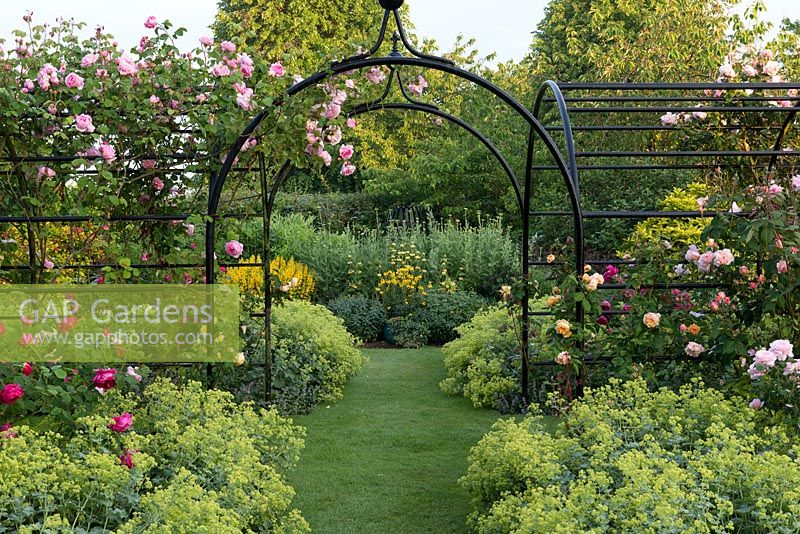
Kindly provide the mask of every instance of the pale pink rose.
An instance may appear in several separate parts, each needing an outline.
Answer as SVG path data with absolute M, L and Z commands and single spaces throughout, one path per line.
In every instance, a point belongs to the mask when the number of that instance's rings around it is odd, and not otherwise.
M 564 366 L 568 366 L 571 362 L 571 356 L 568 351 L 562 351 L 555 357 L 554 361 L 558 364 Z
M 190 223 L 186 223 L 185 228 L 186 228 L 186 232 L 188 236 L 194 236 L 195 230 L 195 225 Z
M 234 258 L 239 258 L 242 254 L 244 249 L 243 244 L 235 240 L 230 240 L 232 241 L 227 242 L 225 246 L 225 250 L 228 255 Z
M 245 87 L 243 92 L 238 93 L 236 99 L 237 105 L 241 108 L 245 110 L 252 110 L 252 104 L 251 100 L 253 96 L 253 90 Z
M 105 161 L 110 162 L 114 161 L 116 158 L 116 152 L 115 148 L 106 142 L 104 142 L 100 145 L 99 150 L 100 154 Z
M 345 161 L 340 172 L 341 176 L 349 176 L 353 174 L 356 170 L 356 166 L 352 164 L 353 163 L 349 161 Z
M 428 83 L 423 76 L 419 75 L 416 83 L 412 82 L 408 84 L 408 88 L 411 93 L 417 96 L 421 96 L 426 88 L 428 87 Z
M 689 356 L 693 358 L 697 358 L 706 350 L 701 344 L 694 342 L 689 342 L 685 348 L 685 353 Z
M 211 46 L 214 42 L 212 37 L 206 36 L 202 36 L 199 38 L 199 42 L 204 46 Z
M 283 66 L 279 61 L 270 65 L 268 72 L 270 76 L 277 77 L 283 77 L 285 74 L 285 70 Z
M 776 355 L 777 360 L 784 361 L 788 358 L 793 358 L 793 346 L 790 341 L 785 339 L 776 340 L 771 343 L 769 349 L 772 353 Z
M 26 94 L 32 92 L 35 88 L 35 86 L 32 80 L 28 79 L 26 79 L 23 85 L 23 87 L 21 91 Z
M 331 102 L 341 106 L 347 99 L 347 93 L 344 91 L 338 90 L 331 94 Z
M 776 196 L 782 193 L 783 193 L 784 189 L 779 185 L 773 182 L 771 182 L 768 188 L 768 193 L 769 191 L 770 196 Z
M 789 266 L 786 260 L 781 260 L 776 263 L 777 272 L 781 274 L 786 274 L 789 270 Z
M 752 410 L 757 410 L 761 409 L 764 405 L 763 401 L 757 398 L 754 398 L 749 404 L 749 408 L 754 409 Z
M 765 371 L 758 369 L 753 363 L 748 369 L 748 374 L 751 380 L 755 380 L 764 376 L 766 373 Z
M 698 121 L 702 121 L 706 119 L 707 117 L 707 113 L 702 111 L 695 111 L 693 112 L 692 113 L 692 117 Z
M 685 332 L 689 329 L 688 328 L 686 325 L 682 323 L 679 327 L 679 329 L 681 332 Z
M 764 49 L 759 52 L 759 57 L 764 60 L 771 60 L 774 56 L 773 52 L 769 49 Z
M 82 133 L 92 133 L 96 130 L 92 122 L 92 117 L 87 114 L 80 114 L 75 117 L 75 125 L 77 130 Z
M 81 67 L 86 68 L 90 67 L 98 61 L 100 56 L 97 54 L 92 53 L 88 53 L 82 58 L 81 63 Z
M 195 98 L 197 102 L 202 103 L 206 101 L 208 97 L 207 96 L 207 95 L 202 93 L 197 95 L 196 96 Z
M 669 112 L 660 117 L 661 123 L 664 126 L 676 126 L 679 120 L 679 116 L 673 113 Z
M 82 89 L 84 86 L 84 79 L 75 73 L 71 73 L 66 76 L 65 81 L 65 85 L 70 88 Z
M 335 103 L 331 103 L 325 106 L 325 111 L 324 116 L 328 119 L 332 120 L 337 118 L 341 112 L 341 106 Z
M 703 212 L 706 208 L 708 203 L 708 197 L 700 197 L 696 199 L 696 200 L 699 210 L 699 211 Z
M 320 150 L 318 153 L 318 157 L 320 157 L 326 167 L 331 165 L 332 163 L 332 157 L 329 152 L 328 152 L 324 150 Z
M 769 368 L 774 367 L 775 363 L 777 359 L 777 355 L 770 350 L 762 349 L 757 351 L 754 357 L 753 363 L 756 365 L 760 365 Z
M 328 132 L 326 138 L 328 142 L 333 145 L 338 145 L 342 140 L 342 133 L 341 129 L 337 125 L 337 127 L 328 128 Z
M 137 368 L 131 367 L 133 366 L 128 366 L 127 369 L 126 374 L 129 376 L 133 377 L 136 381 L 137 382 L 141 382 L 142 378 L 142 376 L 137 373 Z
M 793 191 L 798 192 L 800 192 L 800 174 L 796 175 L 791 178 L 791 182 Z
M 223 52 L 231 53 L 235 53 L 236 49 L 236 45 L 233 43 L 229 41 L 223 41 L 220 43 L 220 47 Z
M 117 59 L 117 64 L 119 73 L 124 76 L 131 76 L 137 73 L 139 69 L 135 61 L 126 53 Z
M 240 71 L 245 78 L 250 78 L 254 71 L 254 63 L 252 59 L 248 54 L 244 53 L 240 53 L 237 57 L 239 63 L 239 67 Z
M 354 89 L 355 87 L 355 82 L 351 79 L 346 79 L 345 82 L 345 86 L 350 89 Z
M 781 64 L 775 61 L 771 60 L 765 63 L 762 69 L 763 73 L 769 76 L 775 76 L 781 68 Z
M 701 254 L 697 261 L 698 269 L 702 272 L 709 272 L 710 268 L 714 261 L 714 252 L 708 251 L 702 254 Z
M 51 85 L 57 85 L 59 82 L 57 71 L 54 66 L 48 63 L 43 66 L 39 71 L 37 75 L 37 82 L 40 88 L 45 91 L 49 89 Z
M 231 72 L 228 66 L 222 63 L 213 66 L 211 71 L 214 76 L 220 77 L 227 76 L 231 74 Z
M 153 29 L 157 26 L 157 21 L 156 17 L 151 15 L 145 20 L 144 25 L 144 26 L 149 29 Z
M 42 166 L 38 168 L 38 177 L 41 178 L 51 178 L 56 176 L 56 172 L 52 169 L 48 167 Z
M 158 177 L 154 177 L 152 181 L 152 186 L 155 191 L 162 191 L 165 185 L 163 181 L 159 178 Z
M 357 124 L 357 121 L 353 118 L 348 118 L 346 121 L 346 125 L 347 127 L 352 129 L 356 128 Z M 799 181 L 798 186 L 799 189 L 800 187 L 800 175 L 797 176 L 799 177 L 797 177 Z
M 728 63 L 722 65 L 719 69 L 719 74 L 724 77 L 731 78 L 736 77 L 737 74 L 732 65 Z
M 783 374 L 787 376 L 790 375 L 800 375 L 800 361 L 793 361 L 791 362 L 787 362 L 784 368 Z
M 367 79 L 370 83 L 377 84 L 381 83 L 385 79 L 385 75 L 382 69 L 378 67 L 372 67 L 365 75 Z
M 743 67 L 743 73 L 749 77 L 757 76 L 758 75 L 758 71 L 756 68 L 751 65 L 748 64 Z
M 340 159 L 344 160 L 348 160 L 352 158 L 354 154 L 354 149 L 352 145 L 342 145 L 339 149 L 339 155 Z
M 726 266 L 732 264 L 734 260 L 734 257 L 730 249 L 725 249 L 719 250 L 714 253 L 714 257 L 713 264 L 716 266 Z
M 52 270 L 55 266 L 55 264 L 49 259 L 45 259 L 45 261 L 43 262 L 43 266 L 47 271 Z
M 161 103 L 161 101 L 159 97 L 155 95 L 151 95 L 149 98 L 149 102 L 154 105 L 157 105 Z

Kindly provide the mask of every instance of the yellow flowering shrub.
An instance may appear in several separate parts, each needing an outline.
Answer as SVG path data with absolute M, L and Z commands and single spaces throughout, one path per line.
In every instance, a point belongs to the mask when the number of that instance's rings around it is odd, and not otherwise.
M 416 248 L 415 244 L 411 243 L 408 247 L 402 243 L 399 248 L 392 242 L 391 269 L 379 274 L 379 280 L 376 291 L 390 315 L 401 316 L 414 307 L 425 305 L 424 298 L 427 293 L 423 280 L 427 271 L 423 268 L 426 260 Z
M 297 300 L 310 300 L 315 290 L 314 278 L 306 265 L 291 258 L 287 260 L 281 257 L 277 257 L 270 262 L 270 272 L 273 278 L 273 291 L 281 291 L 287 294 L 288 299 Z M 246 266 L 244 267 L 232 267 L 227 270 L 225 279 L 227 283 L 238 285 L 241 293 L 253 296 L 263 296 L 263 271 L 261 267 Z M 261 256 L 252 256 L 246 259 L 242 258 L 239 262 L 245 264 L 262 263 Z

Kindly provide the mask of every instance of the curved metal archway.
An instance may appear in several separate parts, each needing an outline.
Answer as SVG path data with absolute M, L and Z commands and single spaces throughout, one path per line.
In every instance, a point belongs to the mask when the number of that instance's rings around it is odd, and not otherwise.
M 530 201 L 533 184 L 532 167 L 533 143 L 537 138 L 541 140 L 560 171 L 569 195 L 572 209 L 576 244 L 583 241 L 583 225 L 580 205 L 572 174 L 557 146 L 537 117 L 507 92 L 482 77 L 458 67 L 449 60 L 422 53 L 415 49 L 408 39 L 398 11 L 404 0 L 378 0 L 385 11 L 377 41 L 369 51 L 332 64 L 327 70 L 321 71 L 297 83 L 288 89 L 285 96 L 290 97 L 342 73 L 378 66 L 388 66 L 394 75 L 399 67 L 408 66 L 434 70 L 453 75 L 488 91 L 503 102 L 529 125 L 530 131 L 527 141 L 528 153 L 524 183 L 520 185 L 504 156 L 488 139 L 467 123 L 430 105 L 413 101 L 404 93 L 409 103 L 391 103 L 367 104 L 353 110 L 354 115 L 378 109 L 408 109 L 433 114 L 460 126 L 481 141 L 492 153 L 504 169 L 515 191 L 522 221 L 521 268 L 523 287 L 521 303 L 521 392 L 524 405 L 528 403 L 529 347 L 530 330 L 529 295 L 529 269 Z M 261 111 L 240 134 L 228 151 L 225 161 L 217 174 L 212 177 L 208 200 L 209 221 L 206 228 L 206 283 L 214 283 L 215 221 L 222 191 L 239 151 L 248 138 L 275 107 L 271 106 Z M 282 184 L 291 173 L 292 167 L 287 161 L 275 177 L 269 196 L 264 199 L 265 261 L 269 261 L 269 216 L 274 198 Z M 265 380 L 267 401 L 271 390 L 271 370 L 269 272 L 265 267 Z M 388 23 L 393 16 L 397 28 L 394 51 L 383 57 L 373 57 L 385 40 Z M 399 40 L 412 57 L 403 57 L 397 49 Z M 266 192 L 266 180 L 262 166 L 262 188 Z M 581 260 L 577 265 L 578 270 L 583 265 Z

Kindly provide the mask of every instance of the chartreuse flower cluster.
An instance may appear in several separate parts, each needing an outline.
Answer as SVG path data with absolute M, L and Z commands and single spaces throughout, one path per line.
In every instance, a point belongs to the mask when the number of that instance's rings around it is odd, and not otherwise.
M 303 430 L 273 411 L 257 410 L 250 404 L 237 405 L 229 393 L 204 390 L 199 383 L 191 382 L 181 389 L 165 380 L 158 380 L 145 389 L 143 396 L 123 396 L 115 389 L 107 392 L 93 414 L 78 419 L 72 437 L 40 432 L 26 426 L 15 427 L 13 438 L 5 432 L 0 440 L 0 531 L 7 532 L 232 532 L 309 532 L 309 528 L 299 512 L 290 508 L 294 492 L 282 475 L 296 464 L 303 444 Z
M 379 274 L 379 280 L 376 291 L 390 314 L 395 315 L 403 315 L 400 311 L 410 306 L 425 305 L 426 287 L 423 283 L 423 279 L 427 271 L 424 267 L 427 261 L 413 242 L 408 245 L 402 243 L 399 247 L 393 242 L 391 246 L 391 269 Z
M 800 465 L 796 462 L 797 447 L 780 427 L 764 427 L 760 412 L 748 409 L 741 399 L 728 400 L 717 390 L 705 389 L 699 382 L 688 385 L 675 392 L 664 388 L 651 394 L 643 380 L 622 383 L 614 379 L 609 386 L 587 392 L 585 397 L 574 403 L 553 434 L 545 430 L 541 416 L 532 414 L 519 422 L 512 419 L 499 421 L 470 453 L 468 473 L 461 481 L 473 497 L 475 509 L 469 520 L 476 532 L 532 533 L 613 532 L 641 533 L 652 532 L 764 532 L 796 532 L 800 527 Z

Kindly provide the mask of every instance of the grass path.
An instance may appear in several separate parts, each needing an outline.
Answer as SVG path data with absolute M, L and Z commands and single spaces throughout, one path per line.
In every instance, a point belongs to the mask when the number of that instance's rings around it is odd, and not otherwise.
M 315 532 L 324 534 L 351 533 L 446 533 L 465 532 L 469 503 L 468 495 L 456 482 L 465 473 L 468 451 L 489 429 L 499 415 L 494 411 L 474 409 L 468 399 L 447 397 L 438 389 L 438 382 L 445 376 L 440 349 L 428 348 L 417 350 L 366 350 L 371 362 L 347 385 L 344 399 L 331 406 L 320 405 L 312 414 L 294 418 L 309 431 L 298 468 L 289 478 L 298 493 L 293 506 L 299 507 Z

